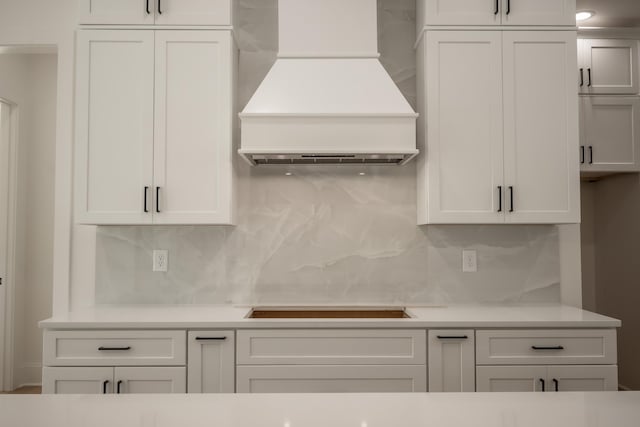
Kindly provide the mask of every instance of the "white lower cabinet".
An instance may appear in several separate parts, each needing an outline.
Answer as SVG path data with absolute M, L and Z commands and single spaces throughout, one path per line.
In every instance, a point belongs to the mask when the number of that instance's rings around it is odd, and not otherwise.
M 428 391 L 433 392 L 475 392 L 475 347 L 474 330 L 428 330 Z
M 516 392 L 549 391 L 553 392 L 564 391 L 617 391 L 617 366 L 613 365 L 599 366 L 577 365 L 573 366 L 478 366 L 476 374 L 477 392 Z
M 182 367 L 44 367 L 43 372 L 43 394 L 108 394 L 115 393 L 119 394 L 182 393 L 186 393 L 186 368 Z
M 281 366 L 238 366 L 237 371 L 237 392 L 242 393 L 307 393 L 344 392 L 351 393 L 374 392 L 426 392 L 426 365 L 399 365 L 395 366 L 387 365 L 369 365 L 365 366 L 351 365 L 305 366 L 283 365 Z
M 188 335 L 188 393 L 235 393 L 235 336 L 234 331 L 190 331 Z
M 427 390 L 426 377 L 426 330 L 381 329 L 371 330 L 354 329 L 298 330 L 274 329 L 270 330 L 241 330 L 237 332 L 237 349 L 236 388 L 239 393 L 341 392 L 423 392 Z

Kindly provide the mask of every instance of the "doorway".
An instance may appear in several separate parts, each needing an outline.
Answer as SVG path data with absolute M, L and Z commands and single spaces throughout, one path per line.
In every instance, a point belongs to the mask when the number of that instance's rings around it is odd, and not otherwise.
M 37 326 L 39 321 L 51 316 L 53 273 L 54 195 L 57 95 L 57 79 L 58 57 L 56 47 L 24 46 L 0 47 L 0 276 L 2 280 L 0 287 L 0 391 L 10 391 L 27 386 L 37 386 L 41 384 L 42 362 L 42 333 Z

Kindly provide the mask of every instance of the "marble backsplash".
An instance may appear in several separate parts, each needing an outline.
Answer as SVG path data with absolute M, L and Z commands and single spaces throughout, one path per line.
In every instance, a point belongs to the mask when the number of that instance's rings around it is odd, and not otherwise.
M 101 304 L 169 304 L 440 304 L 463 303 L 552 303 L 560 301 L 558 232 L 556 226 L 416 226 L 415 171 L 413 166 L 393 167 L 296 166 L 244 169 L 240 182 L 239 223 L 236 227 L 180 226 L 99 227 L 97 238 L 96 303 Z M 477 249 L 478 253 L 478 273 L 461 272 L 461 253 L 463 248 Z M 166 273 L 152 272 L 152 249 L 168 249 L 170 270 Z
M 462 303 L 556 303 L 560 301 L 558 232 L 556 226 L 416 226 L 416 166 L 277 166 L 250 168 L 240 162 L 238 201 L 239 222 L 237 227 L 174 226 L 98 227 L 96 247 L 96 304 L 229 304 L 439 304 Z M 239 84 L 239 104 L 244 105 L 269 69 L 275 58 L 277 49 L 276 0 L 239 0 L 240 21 L 237 33 L 240 51 Z M 415 106 L 416 93 L 414 41 L 415 37 L 415 0 L 379 0 L 379 42 L 381 61 L 409 102 Z M 461 273 L 461 255 L 463 247 L 478 250 L 478 273 Z M 169 272 L 152 273 L 152 249 L 167 249 L 169 253 Z

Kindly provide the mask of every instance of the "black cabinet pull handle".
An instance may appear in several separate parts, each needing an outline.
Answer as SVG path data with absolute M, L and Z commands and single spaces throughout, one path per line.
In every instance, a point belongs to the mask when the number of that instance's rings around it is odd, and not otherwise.
M 121 380 L 120 379 L 117 383 L 117 394 L 120 394 L 121 392 L 121 388 L 123 381 Z
M 502 190 L 502 186 L 498 186 L 498 192 L 499 206 L 497 212 L 501 212 L 503 211 L 502 200 L 503 196 L 502 198 L 503 191 Z
M 583 87 L 584 85 L 584 69 L 582 68 L 580 68 L 580 87 Z
M 160 210 L 160 198 L 159 196 L 160 192 L 160 188 L 158 185 L 156 188 L 156 212 L 158 213 L 162 212 Z
M 225 336 L 221 337 L 196 337 L 195 339 L 198 341 L 220 341 L 225 340 L 228 338 Z
M 506 15 L 509 15 L 511 10 L 511 0 L 507 0 L 507 6 Z
M 437 335 L 437 338 L 443 340 L 459 340 L 468 339 L 468 337 L 467 335 L 455 336 L 445 336 Z
M 531 347 L 533 350 L 544 350 L 542 351 L 551 350 L 564 350 L 564 347 L 560 345 L 556 346 L 535 346 L 535 345 Z
M 158 13 L 161 14 L 163 13 L 161 9 L 161 0 L 158 0 Z
M 509 212 L 514 212 L 514 190 L 513 186 L 509 186 L 510 200 L 510 207 Z
M 146 0 L 146 12 L 147 14 L 151 14 L 149 2 L 149 0 Z
M 587 86 L 590 87 L 592 86 L 592 79 L 591 72 L 591 68 L 587 68 L 588 76 L 588 82 Z
M 559 382 L 558 380 L 554 378 L 552 381 L 553 381 L 555 389 L 555 392 L 558 392 L 559 390 Z
M 543 379 L 539 379 L 539 380 L 541 384 L 541 391 L 545 392 L 545 380 Z
M 150 187 L 146 186 L 144 188 L 144 196 L 143 194 L 144 202 L 144 213 L 148 213 L 149 212 L 148 207 L 148 192 L 149 188 Z
M 122 347 L 104 347 L 102 346 L 97 349 L 100 351 L 126 351 L 131 350 L 131 347 L 130 346 Z
M 103 394 L 107 394 L 107 387 L 110 381 L 109 380 L 105 380 L 103 383 L 102 387 L 103 393 Z
M 500 0 L 495 0 L 495 6 L 494 15 L 498 15 L 499 11 L 499 4 Z
M 593 146 L 589 146 L 589 164 L 593 164 Z
M 584 146 L 580 146 L 580 163 L 583 164 L 585 163 L 585 148 Z

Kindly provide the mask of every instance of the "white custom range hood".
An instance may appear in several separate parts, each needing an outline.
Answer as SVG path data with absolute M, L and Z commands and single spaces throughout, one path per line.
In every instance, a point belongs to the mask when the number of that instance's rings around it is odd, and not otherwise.
M 241 121 L 241 147 L 238 152 L 252 165 L 269 164 L 357 163 L 404 164 L 416 155 L 416 114 L 378 61 L 377 42 L 377 0 L 279 0 L 279 57 L 239 117 Z

